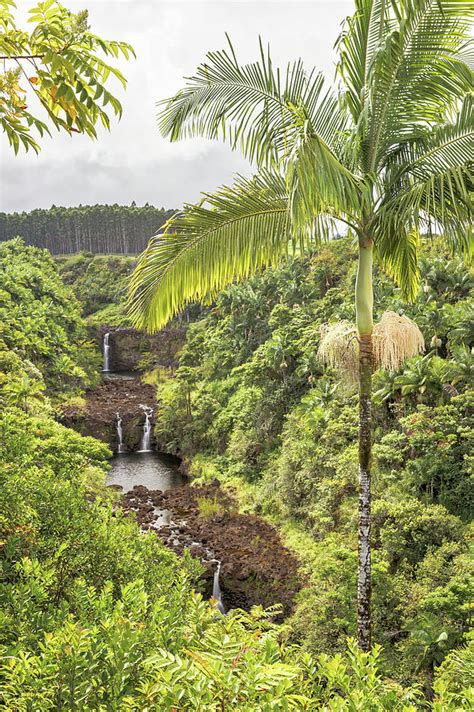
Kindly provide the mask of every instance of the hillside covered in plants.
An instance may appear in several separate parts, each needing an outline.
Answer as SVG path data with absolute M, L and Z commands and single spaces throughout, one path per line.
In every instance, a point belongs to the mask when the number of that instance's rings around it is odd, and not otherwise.
M 350 317 L 352 306 L 347 295 L 354 269 L 342 240 L 305 261 L 298 260 L 226 291 L 201 319 L 190 325 L 175 379 L 159 370 L 157 435 L 163 447 L 188 459 L 196 485 L 217 477 L 238 492 L 242 512 L 252 510 L 275 522 L 307 572 L 306 583 L 292 616 L 277 626 L 261 611 L 219 613 L 200 593 L 200 566 L 187 555 L 176 558 L 152 531 L 143 535 L 133 520 L 117 511 L 115 493 L 104 486 L 110 450 L 94 438 L 83 437 L 57 422 L 57 404 L 96 384 L 100 355 L 88 339 L 82 304 L 73 296 L 48 253 L 13 240 L 1 247 L 2 294 L 1 471 L 2 551 L 1 700 L 6 709 L 66 709 L 78 704 L 87 709 L 172 709 L 179 698 L 184 709 L 280 709 L 352 709 L 362 699 L 366 709 L 418 709 L 433 683 L 439 709 L 468 709 L 470 654 L 467 633 L 470 583 L 467 548 L 469 439 L 466 345 L 470 339 L 466 317 L 470 284 L 465 268 L 456 261 L 448 267 L 450 298 L 439 268 L 443 254 L 427 256 L 423 273 L 427 288 L 413 311 L 430 302 L 436 319 L 437 353 L 423 358 L 440 373 L 435 397 L 426 395 L 411 363 L 390 390 L 383 373 L 378 374 L 380 411 L 377 427 L 376 547 L 376 646 L 371 654 L 361 654 L 348 640 L 354 632 L 354 412 L 352 386 L 333 373 L 324 375 L 314 356 L 319 336 L 319 320 L 330 314 Z M 377 289 L 396 305 L 396 294 L 380 274 Z M 29 313 L 14 312 L 19 290 Z M 423 327 L 428 340 L 434 327 L 428 320 Z
M 159 416 L 155 432 L 163 448 L 189 460 L 192 474 L 202 482 L 216 477 L 238 488 L 243 508 L 266 515 L 278 523 L 307 566 L 308 581 L 291 620 L 290 639 L 315 654 L 341 652 L 355 627 L 353 596 L 356 570 L 357 436 L 358 415 L 353 374 L 324 369 L 317 355 L 323 323 L 354 319 L 353 288 L 356 267 L 347 240 L 338 240 L 305 260 L 299 259 L 223 291 L 205 317 L 190 326 L 176 375 L 158 388 Z M 405 684 L 415 680 L 429 689 L 434 669 L 450 650 L 465 643 L 470 621 L 470 594 L 473 584 L 468 543 L 473 510 L 472 454 L 473 377 L 472 278 L 463 262 L 450 259 L 439 244 L 426 245 L 421 262 L 423 288 L 414 304 L 408 307 L 390 281 L 378 271 L 375 286 L 378 315 L 387 309 L 410 316 L 421 327 L 426 345 L 425 353 L 409 360 L 396 374 L 379 370 L 374 374 L 375 427 L 373 527 L 375 640 L 383 646 L 383 659 L 388 671 Z

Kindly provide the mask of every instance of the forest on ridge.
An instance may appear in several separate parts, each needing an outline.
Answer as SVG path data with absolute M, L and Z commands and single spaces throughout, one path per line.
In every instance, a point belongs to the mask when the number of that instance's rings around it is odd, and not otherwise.
M 53 254 L 71 254 L 83 251 L 108 254 L 138 254 L 145 248 L 149 239 L 160 230 L 174 212 L 173 210 L 158 209 L 150 205 L 138 206 L 134 204 L 129 206 L 107 205 L 83 206 L 66 208 L 53 206 L 50 210 L 37 209 L 27 213 L 0 213 L 0 242 L 21 235 L 27 244 L 47 249 Z

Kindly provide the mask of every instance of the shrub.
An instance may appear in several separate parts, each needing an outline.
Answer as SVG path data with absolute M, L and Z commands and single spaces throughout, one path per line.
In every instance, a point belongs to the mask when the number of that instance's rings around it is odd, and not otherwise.
M 204 519 L 210 519 L 214 517 L 222 512 L 222 508 L 220 504 L 217 500 L 217 495 L 212 499 L 209 497 L 202 496 L 197 498 L 197 505 L 200 517 Z

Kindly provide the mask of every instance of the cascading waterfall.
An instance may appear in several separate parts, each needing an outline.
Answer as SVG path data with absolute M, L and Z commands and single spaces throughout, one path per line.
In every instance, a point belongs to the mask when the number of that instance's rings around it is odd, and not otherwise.
M 103 337 L 103 367 L 102 372 L 110 372 L 110 348 L 109 339 L 110 333 L 106 332 Z
M 117 412 L 116 415 L 117 420 L 116 423 L 117 441 L 118 439 L 117 453 L 123 453 L 126 451 L 125 446 L 123 442 L 123 436 L 122 419 L 120 416 L 119 412 Z
M 217 602 L 217 607 L 219 611 L 223 614 L 226 612 L 222 601 L 222 593 L 220 587 L 220 578 L 221 562 L 217 560 L 217 565 L 214 572 L 213 585 L 212 596 Z
M 151 452 L 151 441 L 152 425 L 151 420 L 153 413 L 153 409 L 147 406 L 140 405 L 140 408 L 144 411 L 145 415 L 145 422 L 143 428 L 143 434 L 138 452 Z

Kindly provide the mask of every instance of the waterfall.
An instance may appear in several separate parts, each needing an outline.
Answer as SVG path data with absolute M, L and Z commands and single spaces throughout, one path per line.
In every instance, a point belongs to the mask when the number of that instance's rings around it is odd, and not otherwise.
M 106 332 L 103 337 L 103 367 L 102 372 L 110 372 L 110 348 L 109 339 L 110 333 Z
M 116 413 L 117 420 L 116 424 L 117 440 L 118 440 L 117 453 L 123 453 L 126 451 L 125 446 L 123 442 L 123 438 L 122 419 L 120 416 L 119 412 Z
M 147 406 L 140 405 L 140 408 L 144 411 L 145 415 L 145 422 L 143 428 L 143 434 L 138 452 L 151 452 L 151 441 L 152 425 L 151 420 L 153 413 L 153 409 Z
M 223 614 L 225 614 L 225 609 L 222 600 L 222 593 L 220 587 L 220 576 L 221 562 L 217 560 L 217 565 L 214 574 L 213 583 L 212 596 L 217 602 L 217 607 L 219 611 Z

